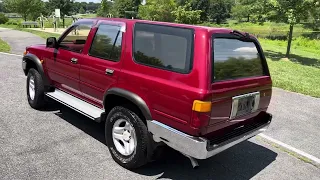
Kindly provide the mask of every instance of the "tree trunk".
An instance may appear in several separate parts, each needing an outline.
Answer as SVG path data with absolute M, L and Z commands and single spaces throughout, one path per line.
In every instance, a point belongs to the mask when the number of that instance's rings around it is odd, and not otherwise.
M 247 22 L 250 22 L 250 15 L 248 13 L 247 18 Z
M 62 19 L 63 17 L 63 29 L 65 26 L 65 19 L 63 15 Z
M 291 24 L 290 23 L 290 28 L 288 40 L 288 43 L 286 55 L 286 56 L 284 57 L 289 58 L 290 54 L 291 45 L 293 33 L 293 27 L 295 27 Z
M 219 24 L 221 24 L 221 20 L 220 17 L 217 17 L 216 19 L 216 23 Z

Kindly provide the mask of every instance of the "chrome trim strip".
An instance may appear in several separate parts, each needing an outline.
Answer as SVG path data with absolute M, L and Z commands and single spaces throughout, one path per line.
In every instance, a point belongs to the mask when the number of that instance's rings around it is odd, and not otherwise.
M 260 133 L 265 131 L 268 127 L 271 121 L 271 118 L 270 121 L 256 129 L 253 130 L 234 138 L 228 140 L 214 147 L 208 147 L 210 141 L 201 137 L 196 137 L 188 135 L 184 133 L 166 125 L 155 120 L 147 121 L 148 130 L 152 133 L 155 142 L 163 142 L 172 148 L 182 153 L 194 158 L 199 159 L 206 159 L 219 153 L 233 146 L 254 136 Z

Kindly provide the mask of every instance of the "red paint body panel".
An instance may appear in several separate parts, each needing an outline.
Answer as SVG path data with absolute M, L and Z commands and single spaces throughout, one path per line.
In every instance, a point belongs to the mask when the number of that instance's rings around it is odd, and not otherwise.
M 211 59 L 211 35 L 215 33 L 230 33 L 232 30 L 221 28 L 212 28 L 189 25 L 137 20 L 119 19 L 92 19 L 97 21 L 97 24 L 104 23 L 118 24 L 125 25 L 126 29 L 123 34 L 121 59 L 117 62 L 97 58 L 89 56 L 88 52 L 97 29 L 97 25 L 92 28 L 85 45 L 84 49 L 81 54 L 59 49 L 56 60 L 54 60 L 54 49 L 43 46 L 35 46 L 27 48 L 29 52 L 36 55 L 41 59 L 45 60 L 44 67 L 49 79 L 58 87 L 82 99 L 99 107 L 103 108 L 103 96 L 107 90 L 114 87 L 121 88 L 134 93 L 140 96 L 145 101 L 149 108 L 153 119 L 163 123 L 188 134 L 196 136 L 205 136 L 234 124 L 245 121 L 253 117 L 257 116 L 259 112 L 266 111 L 270 102 L 272 83 L 270 76 L 255 77 L 236 80 L 211 83 L 212 64 Z M 193 66 L 191 72 L 187 74 L 182 74 L 139 64 L 133 58 L 133 31 L 135 22 L 140 22 L 164 25 L 194 29 L 194 49 Z M 229 118 L 231 109 L 232 97 L 251 92 L 260 91 L 261 96 L 258 111 L 249 115 L 239 118 L 231 120 Z M 205 126 L 200 128 L 194 128 L 191 124 L 193 115 L 192 106 L 194 100 L 212 101 L 212 112 L 208 114 L 208 121 L 204 122 Z M 111 69 L 115 71 L 112 77 L 105 74 L 105 69 Z M 71 57 L 76 57 L 79 63 L 75 65 L 70 63 Z

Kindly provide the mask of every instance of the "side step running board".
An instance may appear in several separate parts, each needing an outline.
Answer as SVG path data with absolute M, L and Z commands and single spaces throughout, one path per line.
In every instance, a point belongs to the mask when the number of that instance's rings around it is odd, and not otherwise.
M 53 92 L 46 93 L 46 97 L 47 96 L 69 107 L 86 116 L 94 120 L 99 121 L 99 119 L 104 111 L 104 110 L 97 107 L 78 98 L 69 94 L 58 89 L 54 89 L 56 90 Z

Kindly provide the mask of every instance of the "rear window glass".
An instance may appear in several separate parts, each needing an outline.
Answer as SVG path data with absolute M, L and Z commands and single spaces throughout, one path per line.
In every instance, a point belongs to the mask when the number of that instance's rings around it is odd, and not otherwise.
M 214 77 L 213 81 L 217 81 L 237 79 L 241 78 L 258 76 L 262 76 L 264 75 L 262 62 L 258 51 L 254 42 L 244 42 L 237 39 L 215 38 L 213 41 L 214 52 L 213 53 L 213 59 L 214 63 L 213 68 Z
M 193 35 L 193 31 L 190 29 L 186 29 L 174 27 L 148 24 L 137 23 L 135 26 L 134 35 L 134 57 L 136 61 L 140 63 L 158 68 L 165 69 L 177 72 L 183 73 L 187 73 L 190 71 L 191 67 Z

